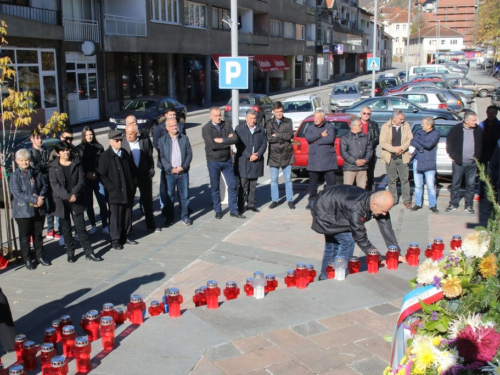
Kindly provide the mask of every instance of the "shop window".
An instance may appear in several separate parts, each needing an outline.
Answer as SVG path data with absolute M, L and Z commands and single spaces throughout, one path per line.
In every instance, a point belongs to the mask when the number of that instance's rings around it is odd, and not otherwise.
M 54 53 L 52 52 L 41 52 L 42 68 L 43 71 L 55 71 L 55 62 Z
M 207 28 L 206 19 L 206 5 L 192 2 L 187 2 L 187 0 L 184 4 L 184 25 L 189 27 L 200 28 Z

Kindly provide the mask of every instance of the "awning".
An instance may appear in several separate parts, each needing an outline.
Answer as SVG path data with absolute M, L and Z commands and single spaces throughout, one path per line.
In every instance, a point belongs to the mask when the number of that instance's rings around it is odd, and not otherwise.
M 285 71 L 291 69 L 284 56 L 278 55 L 255 55 L 254 58 L 257 63 L 259 67 L 263 72 L 274 71 Z
M 219 58 L 222 57 L 231 57 L 231 55 L 225 54 L 212 54 L 212 57 L 218 69 L 219 69 Z M 248 57 L 249 61 L 253 61 L 254 57 L 252 56 L 242 56 L 244 57 Z

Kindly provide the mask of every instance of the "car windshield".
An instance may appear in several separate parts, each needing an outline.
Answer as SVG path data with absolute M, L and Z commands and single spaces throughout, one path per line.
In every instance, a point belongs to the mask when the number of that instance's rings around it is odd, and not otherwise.
M 440 137 L 447 137 L 447 136 L 451 129 L 454 125 L 440 124 L 435 124 L 434 129 L 438 131 L 440 135 Z M 414 135 L 418 130 L 422 129 L 421 125 L 420 124 L 416 124 L 418 125 L 413 126 L 412 131 Z
M 255 105 L 256 101 L 255 97 L 241 97 L 240 96 L 239 101 L 240 106 L 246 106 Z M 230 99 L 228 104 L 231 105 L 232 103 L 232 99 Z
M 310 100 L 305 100 L 303 101 L 286 101 L 283 103 L 284 107 L 284 112 L 286 113 L 301 112 L 311 112 L 313 109 L 312 104 Z
M 325 121 L 330 124 L 331 124 L 335 127 L 336 133 L 336 138 L 342 137 L 345 134 L 349 131 L 349 126 L 347 122 L 337 121 Z M 303 123 L 298 132 L 297 137 L 305 137 L 305 133 L 308 127 L 310 126 L 314 126 L 314 122 L 312 121 L 308 121 Z
M 354 94 L 358 93 L 358 91 L 356 85 L 350 84 L 352 85 L 335 85 L 332 90 L 332 94 L 336 95 L 349 94 Z
M 155 106 L 156 101 L 152 100 L 141 100 L 137 99 L 139 100 L 133 100 L 128 103 L 124 108 L 126 110 L 144 110 L 154 108 Z
M 358 85 L 359 89 L 371 89 L 372 87 L 372 83 L 370 82 L 360 82 Z

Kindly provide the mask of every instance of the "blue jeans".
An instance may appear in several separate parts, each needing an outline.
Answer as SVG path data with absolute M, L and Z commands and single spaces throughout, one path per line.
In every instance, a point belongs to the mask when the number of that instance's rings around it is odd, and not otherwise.
M 180 197 L 181 215 L 182 219 L 189 217 L 188 211 L 189 203 L 189 196 L 188 192 L 189 182 L 189 173 L 174 174 L 166 173 L 166 177 L 168 189 L 168 195 L 173 206 L 175 198 L 175 188 L 177 185 L 177 192 Z
M 108 214 L 104 187 L 102 183 L 100 183 L 98 179 L 92 180 L 85 178 L 84 192 L 84 196 L 87 210 L 87 215 L 92 226 L 95 226 L 96 224 L 95 214 L 93 206 L 93 198 L 94 194 L 95 194 L 99 207 L 102 227 L 108 227 Z
M 329 262 L 333 262 L 336 256 L 344 256 L 347 263 L 352 256 L 354 252 L 355 242 L 350 231 L 344 232 L 333 235 L 325 235 L 325 248 L 322 262 L 321 273 L 322 278 L 327 278 L 326 269 Z M 346 274 L 349 272 L 346 268 Z
M 291 175 L 292 165 L 287 165 L 289 166 L 281 167 L 285 181 L 286 200 L 290 203 L 293 199 L 293 184 L 291 179 Z M 278 180 L 279 176 L 279 171 L 280 167 L 270 167 L 271 179 L 270 188 L 271 186 L 271 198 L 273 202 L 278 202 L 279 200 Z
M 234 213 L 238 213 L 237 202 L 237 195 L 236 182 L 234 174 L 233 164 L 231 160 L 223 162 L 208 161 L 207 164 L 210 180 L 211 191 L 213 206 L 215 212 L 221 212 L 220 182 L 221 173 L 223 174 L 227 187 L 229 206 L 230 212 Z
M 414 182 L 415 186 L 414 192 L 415 200 L 415 205 L 423 206 L 423 191 L 424 175 L 425 177 L 425 183 L 427 187 L 428 195 L 429 207 L 435 207 L 436 205 L 435 175 L 435 170 L 428 171 L 422 172 L 417 172 L 417 165 L 418 161 L 415 159 L 413 162 Z

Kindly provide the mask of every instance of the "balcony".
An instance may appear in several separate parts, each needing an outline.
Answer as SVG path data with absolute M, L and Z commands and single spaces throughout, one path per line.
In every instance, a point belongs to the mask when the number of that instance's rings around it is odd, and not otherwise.
M 63 18 L 64 34 L 66 41 L 79 41 L 77 42 L 90 41 L 99 42 L 99 25 L 98 21 L 66 18 Z
M 105 35 L 124 36 L 128 36 L 143 37 L 147 36 L 146 29 L 146 20 L 143 18 L 128 17 L 116 15 L 104 14 L 105 30 Z
M 269 45 L 269 35 L 265 34 L 253 34 L 250 32 L 242 32 L 240 31 L 238 35 L 238 43 L 241 44 L 267 45 Z
M 3 13 L 35 21 L 52 24 L 54 25 L 58 25 L 58 12 L 54 10 L 24 6 L 10 4 L 6 4 L 0 3 L 0 13 Z

